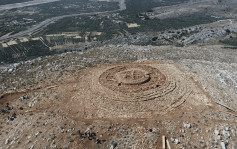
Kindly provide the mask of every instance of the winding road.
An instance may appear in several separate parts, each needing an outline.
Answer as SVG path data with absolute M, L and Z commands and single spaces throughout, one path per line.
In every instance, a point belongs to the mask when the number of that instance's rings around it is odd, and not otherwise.
M 119 4 L 120 8 L 121 9 L 116 10 L 100 12 L 83 13 L 67 15 L 59 16 L 48 19 L 47 19 L 44 21 L 43 21 L 36 25 L 28 29 L 12 35 L 5 37 L 0 38 L 0 42 L 6 42 L 12 39 L 14 39 L 24 36 L 29 35 L 40 30 L 45 27 L 49 25 L 50 24 L 54 23 L 59 20 L 67 17 L 84 16 L 86 16 L 100 14 L 114 13 L 115 12 L 125 10 L 126 8 L 125 0 L 120 0 Z

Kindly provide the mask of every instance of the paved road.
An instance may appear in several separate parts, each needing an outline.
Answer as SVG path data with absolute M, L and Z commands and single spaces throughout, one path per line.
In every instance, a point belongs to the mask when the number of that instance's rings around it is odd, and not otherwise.
M 119 3 L 120 7 L 120 10 L 125 10 L 126 8 L 126 4 L 125 0 L 120 0 L 120 5 Z
M 42 4 L 49 3 L 57 1 L 61 1 L 59 0 L 33 0 L 31 1 L 19 3 L 9 4 L 4 5 L 0 5 L 0 11 L 7 10 L 15 8 L 19 8 L 24 7 L 37 5 Z
M 21 37 L 27 35 L 29 35 L 40 30 L 45 27 L 59 20 L 67 17 L 82 16 L 91 15 L 100 14 L 113 13 L 119 11 L 125 10 L 126 8 L 125 0 L 121 0 L 119 6 L 120 4 L 120 9 L 111 11 L 97 12 L 85 13 L 81 13 L 77 14 L 67 15 L 59 16 L 48 19 L 44 20 L 46 21 L 41 22 L 38 24 L 24 31 L 22 31 L 18 33 L 5 37 L 0 38 L 0 42 L 4 42 L 8 41 L 12 39 L 17 39 L 15 38 Z

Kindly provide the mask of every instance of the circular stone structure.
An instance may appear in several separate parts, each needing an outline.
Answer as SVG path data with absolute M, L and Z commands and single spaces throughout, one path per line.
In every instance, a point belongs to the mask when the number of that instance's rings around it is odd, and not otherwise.
M 98 117 L 109 117 L 109 115 L 122 117 L 129 114 L 134 115 L 138 115 L 142 113 L 146 115 L 148 111 L 162 112 L 166 112 L 182 104 L 186 100 L 192 89 L 188 86 L 189 82 L 184 74 L 178 69 L 174 65 L 161 63 L 162 62 L 137 62 L 135 63 L 130 63 L 118 64 L 89 68 L 81 73 L 79 81 L 77 85 L 78 89 L 77 95 L 74 96 L 73 102 L 77 101 L 80 106 L 85 107 L 86 111 L 95 110 L 94 114 Z
M 153 100 L 166 94 L 171 91 L 176 87 L 175 83 L 171 77 L 170 79 L 170 76 L 165 75 L 160 72 L 159 69 L 147 65 L 143 65 L 132 64 L 128 65 L 120 65 L 110 68 L 101 74 L 99 78 L 99 82 L 100 84 L 108 89 L 113 89 L 114 94 L 115 93 L 121 93 L 128 96 L 124 98 L 120 98 L 121 101 L 142 101 Z

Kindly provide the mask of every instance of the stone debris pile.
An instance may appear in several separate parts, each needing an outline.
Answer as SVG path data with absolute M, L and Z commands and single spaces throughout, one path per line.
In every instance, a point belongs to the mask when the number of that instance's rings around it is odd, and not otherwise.
M 16 113 L 11 114 L 9 114 L 13 112 L 11 112 L 14 108 L 12 105 L 10 108 L 9 103 L 7 103 L 5 108 L 2 108 L 1 111 L 2 116 L 3 115 L 7 114 L 8 115 L 7 118 L 8 120 L 13 121 L 16 117 Z
M 86 139 L 87 139 L 94 142 L 94 143 L 99 144 L 106 142 L 107 141 L 103 139 L 99 139 L 95 136 L 97 136 L 96 133 L 90 130 L 86 130 L 83 134 L 79 128 L 78 133 L 79 136 L 82 142 L 83 141 Z
M 28 99 L 31 98 L 27 95 L 25 95 L 21 97 L 20 96 L 19 101 L 23 101 Z

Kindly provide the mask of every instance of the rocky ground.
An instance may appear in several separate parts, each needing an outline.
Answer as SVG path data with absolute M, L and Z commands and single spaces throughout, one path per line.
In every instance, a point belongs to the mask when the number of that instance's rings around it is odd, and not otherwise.
M 181 16 L 186 16 L 191 14 L 200 13 L 201 13 L 214 16 L 218 18 L 236 18 L 236 9 L 235 9 L 237 2 L 234 0 L 210 0 L 212 1 L 206 0 L 190 0 L 188 2 L 170 6 L 153 8 L 153 12 L 148 14 L 149 17 L 152 18 L 157 18 L 162 19 L 169 18 L 173 18 Z
M 236 97 L 237 81 L 237 68 L 236 49 L 229 49 L 225 48 L 221 45 L 191 46 L 184 47 L 164 46 L 156 47 L 150 46 L 108 45 L 103 47 L 93 48 L 86 51 L 76 52 L 70 52 L 58 55 L 42 57 L 24 62 L 14 64 L 4 65 L 0 67 L 1 72 L 0 79 L 0 107 L 1 111 L 0 126 L 2 131 L 0 133 L 0 148 L 105 148 L 109 148 L 112 142 L 117 145 L 116 148 L 161 148 L 163 134 L 167 138 L 172 148 L 219 148 L 223 149 L 228 148 L 237 148 L 237 129 L 236 125 L 237 107 Z M 103 65 L 119 63 L 125 63 L 145 61 L 146 60 L 158 60 L 175 66 L 187 76 L 200 91 L 200 95 L 204 95 L 211 101 L 214 106 L 210 107 L 206 105 L 202 108 L 198 108 L 185 103 L 180 107 L 175 110 L 171 110 L 163 115 L 156 115 L 151 118 L 147 117 L 105 117 L 107 118 L 93 116 L 89 117 L 82 112 L 87 106 L 81 106 L 72 109 L 68 108 L 69 98 L 75 93 L 77 93 L 77 89 L 73 89 L 75 84 L 80 80 L 80 74 L 92 67 L 99 67 Z M 95 134 L 89 137 L 85 136 L 84 132 L 92 132 Z M 192 101 L 193 105 L 197 102 Z
M 220 40 L 236 37 L 237 26 L 235 20 L 230 19 L 228 20 L 222 20 L 212 23 L 208 24 L 204 24 L 190 27 L 171 31 L 169 31 L 159 34 L 156 36 L 152 38 L 152 41 L 157 44 L 168 44 L 166 45 L 173 44 L 179 45 L 181 46 L 188 45 L 196 43 L 204 43 L 211 44 L 216 43 Z

